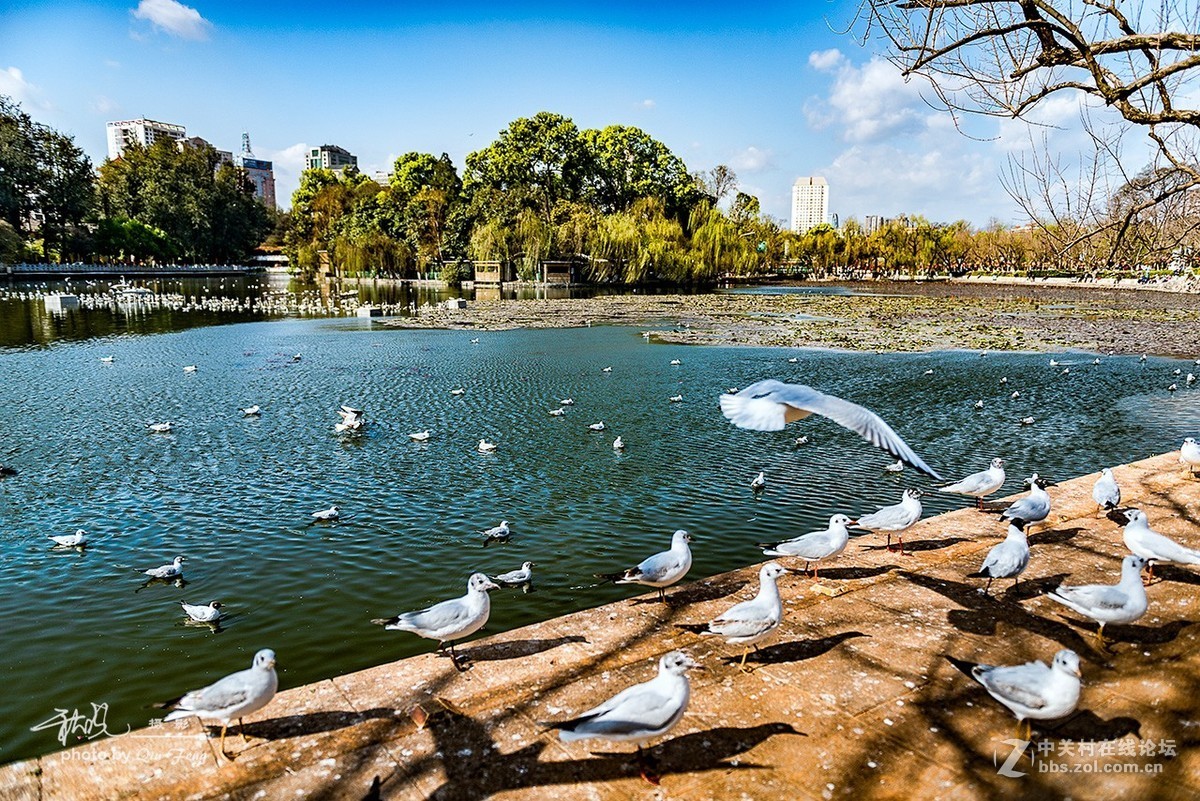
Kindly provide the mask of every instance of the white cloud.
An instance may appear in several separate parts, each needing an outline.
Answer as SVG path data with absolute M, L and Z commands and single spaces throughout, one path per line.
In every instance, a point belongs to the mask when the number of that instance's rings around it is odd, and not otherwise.
M 922 99 L 919 85 L 911 81 L 906 82 L 896 67 L 882 58 L 875 57 L 859 68 L 848 63 L 839 69 L 827 102 L 833 116 L 841 127 L 843 139 L 852 142 L 866 142 L 879 141 L 922 128 L 925 118 L 936 114 Z
M 737 172 L 755 173 L 774 168 L 774 153 L 770 150 L 760 149 L 754 146 L 749 146 L 732 157 L 729 163 Z
M 212 28 L 212 24 L 201 16 L 196 9 L 172 0 L 140 0 L 137 7 L 131 13 L 136 18 L 149 21 L 155 28 L 168 34 L 191 40 L 206 40 Z
M 828 71 L 842 62 L 844 57 L 840 50 L 836 48 L 832 48 L 824 51 L 815 51 L 809 54 L 808 58 L 808 62 L 810 66 L 819 71 Z
M 21 69 L 14 67 L 9 67 L 0 71 L 0 94 L 6 95 L 24 107 L 28 111 L 32 109 L 51 110 L 51 105 L 43 98 L 41 88 L 26 80 Z
M 646 109 L 652 109 L 656 107 L 656 101 L 648 98 L 642 101 L 640 105 Z
M 276 203 L 283 208 L 290 208 L 292 195 L 299 186 L 299 177 L 305 167 L 305 159 L 309 146 L 305 143 L 297 143 L 281 149 L 275 150 L 258 147 L 259 157 L 273 162 L 273 168 L 276 184 Z
M 120 109 L 120 105 L 108 97 L 103 95 L 98 95 L 93 101 L 91 105 L 92 110 L 101 115 L 109 116 Z

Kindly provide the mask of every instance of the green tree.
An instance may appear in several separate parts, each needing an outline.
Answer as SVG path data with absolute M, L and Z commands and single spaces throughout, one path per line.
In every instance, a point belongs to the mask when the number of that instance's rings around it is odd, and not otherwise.
M 600 130 L 584 130 L 581 135 L 588 152 L 589 166 L 585 179 L 587 200 L 605 214 L 629 209 L 640 198 L 658 198 L 663 201 L 667 214 L 685 216 L 699 198 L 696 187 L 683 162 L 664 145 L 636 127 L 613 125 Z

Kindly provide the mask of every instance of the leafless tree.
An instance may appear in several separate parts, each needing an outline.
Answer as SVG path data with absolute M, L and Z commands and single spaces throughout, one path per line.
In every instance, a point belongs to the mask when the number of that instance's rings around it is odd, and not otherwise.
M 1048 155 L 1029 155 L 1011 165 L 1006 187 L 1019 190 L 1028 211 L 1049 211 L 1049 223 L 1058 226 L 1070 217 L 1079 231 L 1059 231 L 1062 246 L 1069 248 L 1098 237 L 1107 243 L 1109 264 L 1120 258 L 1121 245 L 1137 235 L 1154 208 L 1194 213 L 1193 203 L 1185 200 L 1200 183 L 1200 160 L 1197 153 L 1200 113 L 1200 5 L 1189 0 L 862 0 L 859 18 L 867 36 L 880 35 L 887 44 L 888 57 L 907 75 L 927 78 L 938 98 L 952 114 L 968 113 L 1027 120 L 1048 98 L 1074 92 L 1085 97 L 1093 108 L 1112 109 L 1125 127 L 1144 130 L 1154 151 L 1146 170 L 1127 170 L 1119 154 L 1120 136 L 1089 126 L 1095 153 L 1077 176 L 1069 177 L 1065 168 Z M 1114 176 L 1133 189 L 1123 194 L 1121 203 L 1101 202 L 1095 192 Z M 1048 222 L 1045 213 L 1030 215 L 1041 224 Z M 1062 205 L 1070 197 L 1075 207 Z

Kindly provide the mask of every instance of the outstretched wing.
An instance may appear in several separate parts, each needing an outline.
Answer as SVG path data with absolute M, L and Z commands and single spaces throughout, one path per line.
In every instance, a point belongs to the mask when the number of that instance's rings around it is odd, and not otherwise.
M 815 413 L 821 415 L 858 434 L 877 447 L 937 480 L 942 478 L 920 458 L 883 419 L 864 407 L 818 391 L 806 385 L 789 384 L 770 379 L 757 382 L 734 395 L 721 395 L 720 402 L 724 415 L 738 427 L 756 430 L 774 431 L 783 429 L 786 423 Z

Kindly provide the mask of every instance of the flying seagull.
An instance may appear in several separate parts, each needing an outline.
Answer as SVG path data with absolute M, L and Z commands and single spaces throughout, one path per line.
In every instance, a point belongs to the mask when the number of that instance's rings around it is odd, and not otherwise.
M 827 417 L 842 426 L 857 433 L 868 441 L 918 470 L 938 480 L 940 476 L 922 460 L 884 420 L 866 408 L 800 384 L 788 384 L 772 379 L 757 382 L 735 394 L 725 394 L 719 397 L 723 414 L 738 427 L 762 431 L 781 431 L 787 423 L 803 419 L 814 413 Z

